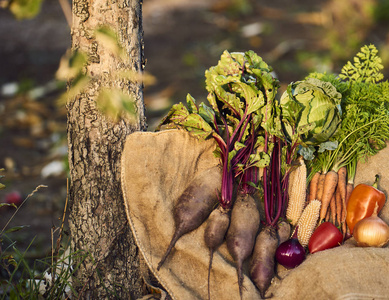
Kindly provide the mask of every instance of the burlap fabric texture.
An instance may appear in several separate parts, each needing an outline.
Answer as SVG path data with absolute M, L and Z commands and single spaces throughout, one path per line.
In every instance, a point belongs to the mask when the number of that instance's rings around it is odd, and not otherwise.
M 209 252 L 204 243 L 204 234 L 205 224 L 180 239 L 161 269 L 157 272 L 157 266 L 169 243 L 174 232 L 173 205 L 179 196 L 194 177 L 208 168 L 218 165 L 219 161 L 212 155 L 216 145 L 213 140 L 200 141 L 184 131 L 176 130 L 168 130 L 155 133 L 149 132 L 136 132 L 128 136 L 122 155 L 122 185 L 127 216 L 141 254 L 150 271 L 167 292 L 172 299 L 182 300 L 193 299 L 207 299 L 207 278 L 209 258 Z M 278 266 L 279 278 L 275 278 L 266 296 L 273 294 L 273 299 L 389 299 L 389 248 L 358 248 L 351 238 L 344 246 L 309 255 L 302 265 L 290 271 Z M 239 298 L 239 294 L 235 264 L 224 243 L 215 253 L 211 275 L 211 299 L 234 300 Z M 389 190 L 389 151 L 385 149 L 367 163 L 358 167 L 356 183 L 363 182 L 372 184 L 377 173 L 382 176 L 380 188 L 385 191 Z M 243 298 L 248 300 L 262 299 L 248 276 L 247 263 L 244 267 L 245 277 Z M 389 223 L 389 205 L 386 205 L 380 216 Z

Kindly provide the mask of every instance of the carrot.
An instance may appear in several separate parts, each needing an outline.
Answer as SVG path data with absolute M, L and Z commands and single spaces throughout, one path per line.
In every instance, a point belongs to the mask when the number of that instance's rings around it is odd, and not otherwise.
M 204 238 L 206 246 L 210 249 L 210 256 L 208 274 L 208 299 L 210 299 L 210 279 L 212 263 L 214 251 L 223 243 L 225 236 L 229 226 L 230 221 L 229 210 L 225 209 L 220 205 L 217 209 L 213 210 L 208 219 L 204 234 Z
M 338 186 L 340 193 L 342 201 L 345 201 L 346 199 L 346 194 L 347 176 L 347 170 L 346 166 L 342 166 L 344 167 L 339 168 L 338 173 Z
M 252 253 L 254 246 L 255 240 L 260 224 L 260 215 L 256 204 L 253 198 L 248 194 L 244 194 L 240 193 L 237 198 L 232 208 L 230 224 L 227 234 L 226 241 L 228 250 L 237 264 L 237 271 L 239 291 L 242 300 L 243 284 L 243 273 L 242 269 L 243 263 Z
M 320 224 L 322 220 L 324 220 L 332 197 L 334 194 L 338 181 L 338 173 L 333 170 L 327 172 L 325 176 L 323 191 L 323 194 L 321 200 L 322 204 L 321 209 L 319 222 Z
M 339 183 L 337 188 L 336 187 L 335 196 L 336 216 L 336 220 L 337 226 L 341 226 L 341 222 L 343 211 L 343 206 L 344 208 L 343 202 L 341 198 L 340 190 L 338 187 L 339 187 Z
M 324 187 L 324 183 L 326 175 L 325 173 L 320 173 L 320 176 L 318 180 L 316 195 L 316 199 L 321 201 L 323 193 Z
M 335 197 L 336 191 L 335 191 L 331 198 L 330 203 L 331 219 L 332 224 L 334 224 L 335 226 L 336 220 L 336 206 Z
M 344 237 L 347 233 L 347 225 L 346 221 L 347 209 L 347 204 L 352 191 L 353 191 L 354 187 L 354 182 L 349 180 L 347 183 L 346 188 L 346 198 L 344 203 L 342 204 L 344 205 L 342 209 L 342 230 Z
M 276 231 L 273 226 L 267 226 L 262 230 L 261 230 L 256 239 L 255 245 L 251 261 L 250 262 L 250 277 L 260 292 L 261 297 L 265 299 L 265 294 L 270 285 L 273 278 L 275 274 L 275 253 L 279 244 Z
M 316 172 L 313 176 L 310 182 L 309 187 L 309 194 L 308 203 L 315 199 L 317 199 L 317 194 L 319 179 L 321 174 L 320 172 Z
M 348 167 L 344 166 L 338 169 L 338 187 L 342 203 L 342 207 L 345 207 L 346 205 L 346 199 L 347 189 L 346 191 L 347 185 L 347 168 Z
M 346 188 L 346 199 L 345 204 L 347 208 L 348 201 L 351 194 L 354 188 L 354 183 L 352 182 L 348 182 Z
M 157 270 L 159 270 L 167 258 L 178 239 L 185 234 L 190 232 L 197 228 L 205 221 L 212 211 L 218 201 L 217 187 L 221 187 L 221 175 L 220 168 L 216 166 L 198 174 L 180 196 L 174 206 L 173 215 L 175 223 L 175 230 L 170 243 L 165 253 L 157 266 Z
M 327 209 L 326 215 L 325 216 L 323 220 L 326 222 L 329 222 L 330 218 L 330 209 Z

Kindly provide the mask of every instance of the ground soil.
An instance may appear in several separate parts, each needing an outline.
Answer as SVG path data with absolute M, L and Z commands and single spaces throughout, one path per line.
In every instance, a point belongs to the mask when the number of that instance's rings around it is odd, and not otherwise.
M 274 68 L 283 89 L 289 82 L 301 79 L 313 68 L 334 69 L 343 62 L 320 60 L 320 57 L 329 57 L 329 46 L 326 42 L 326 30 L 323 25 L 323 7 L 328 1 L 290 1 L 284 0 L 262 1 L 247 1 L 251 7 L 245 11 L 242 5 L 234 8 L 231 3 L 242 3 L 246 1 L 206 0 L 146 0 L 143 7 L 146 71 L 157 79 L 155 85 L 145 85 L 145 99 L 149 130 L 152 130 L 173 103 L 184 101 L 187 93 L 191 93 L 198 101 L 205 101 L 204 73 L 207 68 L 216 64 L 223 50 L 236 51 L 253 50 L 265 59 Z M 46 185 L 29 198 L 13 219 L 9 226 L 30 225 L 12 236 L 18 241 L 18 245 L 27 246 L 35 236 L 32 253 L 38 257 L 50 251 L 53 230 L 58 229 L 66 201 L 67 170 L 47 177 L 42 176 L 42 169 L 54 160 L 66 164 L 66 112 L 64 107 L 57 105 L 56 99 L 63 89 L 55 87 L 52 81 L 60 59 L 70 45 L 70 30 L 60 5 L 55 1 L 45 0 L 40 14 L 32 20 L 16 21 L 8 11 L 0 9 L 0 86 L 2 93 L 0 100 L 0 167 L 6 168 L 2 182 L 8 187 L 0 192 L 0 203 L 6 194 L 15 190 L 26 196 L 40 185 Z M 17 83 L 22 90 L 27 91 L 38 86 L 46 91 L 34 100 L 28 93 L 10 96 L 3 94 L 11 87 L 10 83 Z M 0 212 L 0 230 L 4 226 L 15 210 L 2 208 Z M 369 37 L 372 42 L 385 43 L 386 30 L 382 30 Z

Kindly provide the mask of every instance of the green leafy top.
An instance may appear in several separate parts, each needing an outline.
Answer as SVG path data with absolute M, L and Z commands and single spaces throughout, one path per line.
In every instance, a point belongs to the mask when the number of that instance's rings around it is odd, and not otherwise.
M 360 82 L 353 84 L 346 97 L 344 105 L 345 109 L 345 113 L 343 118 L 341 130 L 337 136 L 338 140 L 343 142 L 339 151 L 343 154 L 350 153 L 350 159 L 360 160 L 378 153 L 378 151 L 386 147 L 386 142 L 389 138 L 389 84 L 387 81 L 376 84 L 369 82 L 362 83 Z
M 265 122 L 264 113 L 261 109 L 265 107 L 265 104 L 272 103 L 276 95 L 279 84 L 277 80 L 271 74 L 272 68 L 257 55 L 252 50 L 245 53 L 232 52 L 224 51 L 217 65 L 206 71 L 206 88 L 209 93 L 207 98 L 218 119 L 222 116 L 226 118 L 228 126 L 232 133 L 243 119 L 252 114 L 256 121 L 256 126 L 260 125 L 262 121 Z
M 231 53 L 224 51 L 217 65 L 208 69 L 205 73 L 206 80 L 205 80 L 208 93 L 207 99 L 211 107 L 203 103 L 197 107 L 194 98 L 188 94 L 187 99 L 187 108 L 181 103 L 174 105 L 166 117 L 163 118 L 156 130 L 160 130 L 162 126 L 167 126 L 167 128 L 177 127 L 184 128 L 194 134 L 203 138 L 207 138 L 221 126 L 225 125 L 221 119 L 225 119 L 230 136 L 244 127 L 240 141 L 244 143 L 251 129 L 257 130 L 261 125 L 265 125 L 266 120 L 264 112 L 271 110 L 269 108 L 265 109 L 266 104 L 275 102 L 274 99 L 279 86 L 278 81 L 271 74 L 272 69 L 257 55 L 252 50 L 245 53 Z M 275 121 L 268 115 L 268 122 Z M 250 115 L 250 122 L 247 121 Z
M 186 99 L 187 107 L 182 103 L 175 104 L 168 113 L 161 121 L 155 130 L 157 131 L 161 130 L 162 126 L 166 125 L 165 128 L 168 129 L 175 128 L 179 128 L 184 129 L 191 133 L 195 136 L 203 139 L 207 139 L 218 130 L 214 122 L 215 118 L 215 112 L 203 103 L 202 103 L 197 107 L 195 100 L 189 93 Z
M 383 69 L 382 60 L 378 55 L 378 51 L 374 45 L 365 45 L 360 51 L 354 58 L 354 64 L 348 61 L 346 65 L 342 68 L 341 73 L 339 76 L 340 79 L 348 80 L 352 82 L 367 82 L 376 83 L 380 81 L 384 78 L 383 74 L 380 71 Z
M 274 117 L 276 111 L 274 99 L 279 85 L 277 80 L 271 75 L 271 68 L 257 55 L 252 50 L 245 53 L 231 53 L 224 51 L 217 65 L 207 70 L 205 74 L 206 80 L 207 97 L 210 107 L 203 103 L 197 105 L 194 98 L 188 94 L 186 107 L 181 103 L 174 105 L 165 118 L 164 117 L 155 130 L 159 130 L 164 126 L 168 128 L 181 128 L 190 132 L 197 137 L 204 139 L 211 137 L 215 139 L 218 145 L 214 155 L 220 158 L 223 166 L 223 176 L 221 194 L 221 204 L 227 209 L 232 203 L 233 186 L 235 181 L 239 183 L 239 189 L 247 193 L 252 192 L 258 182 L 258 169 L 267 166 L 270 161 L 269 154 L 259 149 L 264 142 L 264 138 L 260 138 L 265 128 L 273 128 L 275 132 L 280 126 Z

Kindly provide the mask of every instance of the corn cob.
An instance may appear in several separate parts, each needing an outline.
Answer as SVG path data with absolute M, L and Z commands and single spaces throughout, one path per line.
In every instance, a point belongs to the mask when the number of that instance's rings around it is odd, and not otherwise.
M 301 215 L 305 205 L 306 197 L 306 181 L 307 173 L 306 166 L 302 157 L 299 157 L 299 166 L 294 170 L 291 173 L 292 182 L 289 182 L 290 187 L 288 190 L 289 194 L 289 198 L 287 210 L 286 215 L 287 219 L 290 220 L 292 225 L 296 225 Z
M 295 169 L 291 171 L 289 175 L 288 193 L 289 197 L 290 197 L 292 189 L 293 189 L 294 183 L 296 177 L 297 171 L 296 173 L 296 169 Z
M 304 210 L 297 224 L 298 229 L 297 236 L 300 243 L 303 247 L 306 247 L 312 234 L 316 227 L 320 214 L 321 202 L 315 199 L 308 204 Z

